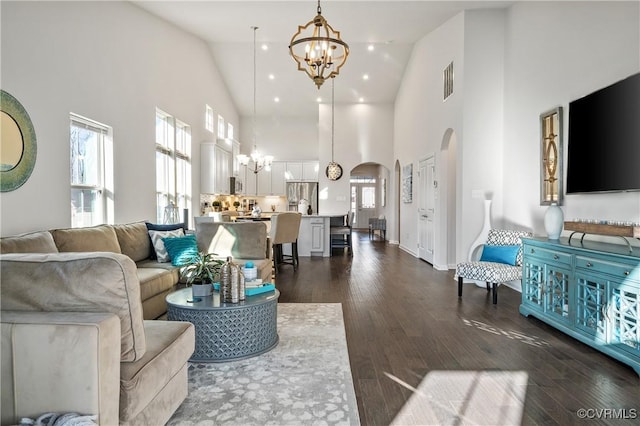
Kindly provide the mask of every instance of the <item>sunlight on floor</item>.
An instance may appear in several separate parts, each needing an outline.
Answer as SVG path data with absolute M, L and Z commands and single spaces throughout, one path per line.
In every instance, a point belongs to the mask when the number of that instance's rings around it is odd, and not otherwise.
M 477 329 L 494 334 L 503 336 L 510 339 L 518 340 L 526 344 L 538 347 L 549 346 L 549 343 L 536 336 L 529 336 L 523 333 L 511 330 L 506 330 L 475 320 L 468 320 L 463 318 L 462 320 L 465 325 L 477 328 Z
M 524 408 L 528 375 L 523 371 L 432 371 L 424 377 L 418 388 L 414 388 L 397 377 L 387 373 L 385 375 L 400 385 L 414 392 L 410 399 L 404 405 L 391 424 L 404 426 L 417 425 L 520 425 Z

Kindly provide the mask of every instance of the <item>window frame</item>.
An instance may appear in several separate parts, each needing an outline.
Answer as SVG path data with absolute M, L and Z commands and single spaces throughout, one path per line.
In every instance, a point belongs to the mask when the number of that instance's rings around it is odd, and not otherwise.
M 114 224 L 113 179 L 113 131 L 110 126 L 88 118 L 75 113 L 69 113 L 69 150 L 69 171 L 71 219 L 71 228 L 78 228 L 98 225 L 106 223 Z M 94 172 L 96 176 L 95 184 L 79 183 L 74 183 L 74 176 L 73 133 L 73 127 L 91 131 L 98 135 L 95 157 L 95 166 L 98 170 Z M 83 219 L 86 215 L 79 216 L 73 207 L 74 194 L 77 190 L 82 193 L 88 191 L 96 193 L 96 202 L 97 208 L 90 211 L 90 218 L 88 223 Z M 84 207 L 80 207 L 84 213 Z
M 180 215 L 167 217 L 166 209 L 171 203 L 178 209 L 190 209 L 192 201 L 192 151 L 191 126 L 156 107 L 156 140 L 155 145 L 156 167 L 156 219 L 158 223 L 164 223 L 168 220 L 182 222 Z M 160 121 L 164 124 L 162 134 L 158 133 L 158 125 Z M 158 167 L 160 163 L 163 167 Z

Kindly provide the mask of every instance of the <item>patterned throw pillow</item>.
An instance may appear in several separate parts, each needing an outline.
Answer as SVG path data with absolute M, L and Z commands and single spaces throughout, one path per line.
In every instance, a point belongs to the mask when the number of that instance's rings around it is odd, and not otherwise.
M 171 260 L 172 266 L 183 266 L 190 263 L 194 257 L 196 257 L 198 253 L 195 234 L 191 234 L 180 237 L 167 237 L 163 238 L 163 242 Z
M 173 237 L 177 237 L 184 236 L 184 232 L 182 228 L 170 231 L 165 231 L 149 230 L 148 232 L 152 241 L 158 262 L 169 262 L 170 258 L 162 238 Z

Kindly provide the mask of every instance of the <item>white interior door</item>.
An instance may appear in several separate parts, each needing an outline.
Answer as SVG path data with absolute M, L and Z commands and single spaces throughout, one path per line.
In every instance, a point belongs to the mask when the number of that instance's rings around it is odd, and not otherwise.
M 420 258 L 432 264 L 434 257 L 434 227 L 435 205 L 435 157 L 432 156 L 420 161 L 418 173 L 419 180 L 418 191 L 419 238 L 418 243 L 418 253 Z

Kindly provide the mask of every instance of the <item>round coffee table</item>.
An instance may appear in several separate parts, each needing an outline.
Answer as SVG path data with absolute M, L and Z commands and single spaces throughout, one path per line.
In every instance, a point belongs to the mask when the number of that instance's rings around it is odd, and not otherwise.
M 247 296 L 246 300 L 235 304 L 220 302 L 220 293 L 216 292 L 210 296 L 193 298 L 191 288 L 184 288 L 168 295 L 166 299 L 168 310 L 167 316 L 168 320 L 192 322 L 195 327 L 195 350 L 189 361 L 202 362 L 222 362 L 247 358 L 259 355 L 272 349 L 278 344 L 279 338 L 277 332 L 277 302 L 279 295 L 278 290 L 253 296 Z

